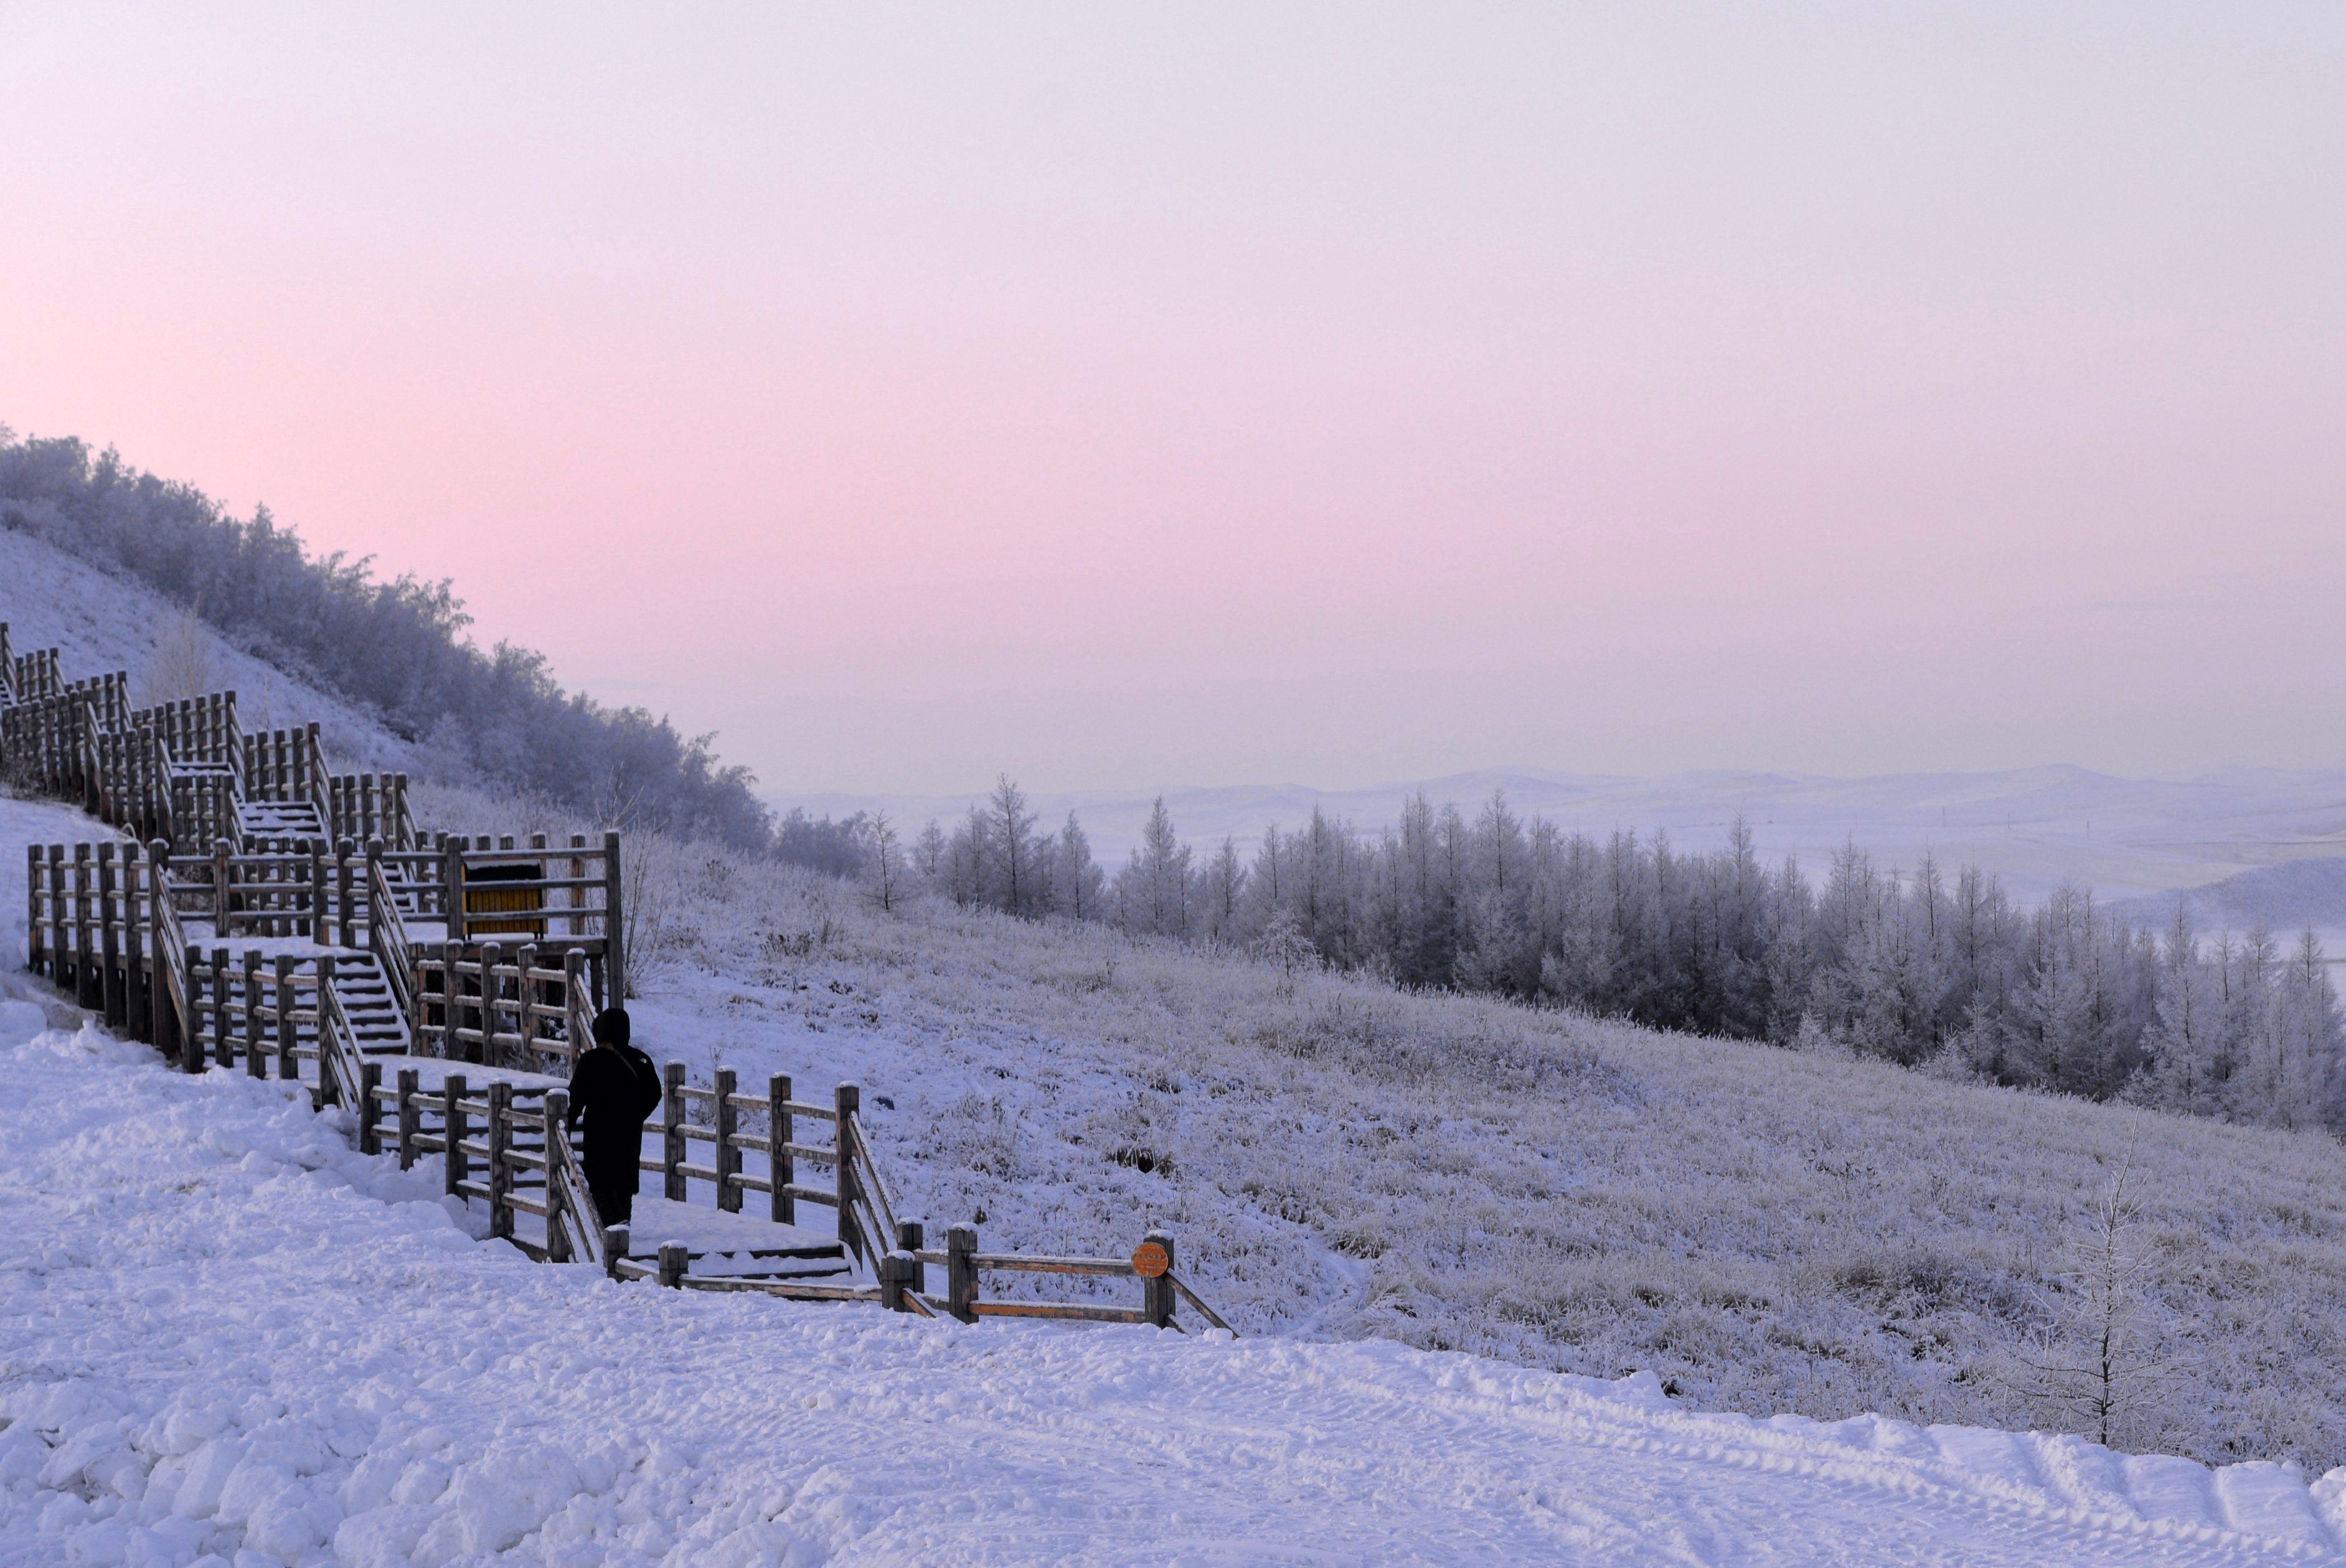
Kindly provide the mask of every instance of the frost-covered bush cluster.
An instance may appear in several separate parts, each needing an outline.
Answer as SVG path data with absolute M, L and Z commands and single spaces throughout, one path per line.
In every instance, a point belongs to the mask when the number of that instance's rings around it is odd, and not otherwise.
M 720 763 L 706 738 L 686 738 L 643 708 L 607 708 L 556 685 L 541 654 L 504 642 L 484 652 L 464 634 L 470 622 L 449 581 L 375 580 L 366 561 L 311 555 L 293 531 L 279 527 L 265 507 L 240 520 L 198 490 L 128 467 L 111 449 L 95 455 L 76 438 L 19 440 L 0 425 L 0 527 L 24 530 L 72 555 L 142 583 L 196 613 L 245 648 L 370 710 L 447 779 L 481 778 L 592 815 L 762 849 L 771 843 L 771 816 L 751 793 L 748 771 Z M 196 677 L 181 657 L 151 696 L 180 696 Z
M 1495 794 L 1474 817 L 1417 796 L 1395 823 L 1372 835 L 1318 811 L 1299 830 L 1269 829 L 1250 850 L 1228 838 L 1201 857 L 1180 839 L 1160 799 L 1127 865 L 1104 879 L 1073 816 L 1056 833 L 1039 832 L 1018 788 L 1007 779 L 949 833 L 932 822 L 910 850 L 912 879 L 965 908 L 1106 921 L 1120 930 L 1271 957 L 1288 975 L 1307 962 L 1381 978 L 1404 988 L 1485 993 L 1697 1033 L 1841 1050 L 1962 1076 L 2283 1126 L 2346 1126 L 2346 1028 L 2318 945 L 2309 932 L 2286 957 L 2263 927 L 2203 942 L 2180 910 L 2162 938 L 2112 914 L 2087 891 L 2065 886 L 2038 909 L 2021 907 L 1975 865 L 1949 875 L 1927 854 L 1911 874 L 1883 871 L 1852 844 L 1817 888 L 1790 863 L 1764 868 L 1740 824 L 1722 849 L 1691 851 L 1625 830 L 1602 840 L 1519 817 Z M 894 864 L 872 840 L 870 819 L 821 825 L 864 847 L 853 864 L 868 878 Z

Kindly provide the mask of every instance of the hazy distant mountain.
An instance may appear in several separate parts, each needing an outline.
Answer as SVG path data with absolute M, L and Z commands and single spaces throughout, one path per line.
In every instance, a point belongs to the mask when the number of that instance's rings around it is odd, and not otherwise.
M 2259 867 L 2195 889 L 2172 891 L 2123 901 L 2113 906 L 2116 912 L 2162 927 L 2171 918 L 2178 899 L 2186 901 L 2194 924 L 2202 933 L 2247 931 L 2261 921 L 2285 939 L 2310 925 L 2324 936 L 2334 955 L 2341 948 L 2335 933 L 2346 931 L 2346 856 Z
M 1927 850 L 1949 864 L 1973 859 L 2001 874 L 2015 893 L 2034 899 L 2066 879 L 2118 897 L 2205 886 L 2252 868 L 2346 854 L 2346 771 L 2231 768 L 2192 779 L 2131 779 L 2060 765 L 1994 772 L 1905 774 L 1845 779 L 1743 771 L 1708 771 L 1647 779 L 1506 768 L 1339 791 L 1296 784 L 1166 788 L 1162 793 L 1184 839 L 1201 844 L 1230 834 L 1252 841 L 1269 822 L 1295 825 L 1317 807 L 1372 832 L 1395 817 L 1402 801 L 1418 791 L 1471 812 L 1499 788 L 1517 812 L 1592 833 L 1664 830 L 1688 848 L 1717 845 L 1740 811 L 1766 858 L 1795 857 L 1810 873 L 1821 872 L 1835 850 L 1852 839 L 1885 865 L 1911 867 Z M 1135 841 L 1158 790 L 1035 793 L 1034 805 L 1051 822 L 1076 809 L 1103 860 L 1119 861 Z M 774 796 L 772 803 L 821 816 L 882 809 L 912 831 L 932 818 L 949 822 L 983 797 L 979 791 L 954 796 Z

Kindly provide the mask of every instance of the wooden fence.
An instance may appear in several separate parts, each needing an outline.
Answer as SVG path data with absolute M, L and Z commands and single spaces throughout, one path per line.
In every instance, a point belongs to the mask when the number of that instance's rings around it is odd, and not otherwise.
M 65 686 L 60 677 L 59 650 L 56 647 L 17 653 L 13 645 L 7 623 L 0 622 L 0 706 L 25 703 L 60 693 Z
M 27 846 L 27 966 L 73 994 L 79 1004 L 103 1015 L 109 1023 L 174 1054 L 178 1050 L 185 1011 L 185 946 L 161 869 L 168 852 L 112 841 L 74 846 L 69 860 L 64 845 Z
M 244 782 L 250 799 L 275 801 L 316 801 L 321 798 L 329 771 L 320 746 L 319 727 L 315 722 L 304 726 L 258 732 L 244 736 Z
M 418 916 L 442 921 L 451 948 L 495 942 L 502 955 L 524 948 L 584 952 L 593 992 L 612 1005 L 627 994 L 624 921 L 614 914 L 625 909 L 619 835 L 608 830 L 598 846 L 576 834 L 563 846 L 552 845 L 546 834 L 534 834 L 519 844 L 513 836 L 442 837 L 431 856 L 388 858 L 410 870 Z M 448 985 L 445 964 L 425 958 L 419 988 L 437 1005 L 440 998 L 456 998 L 455 1011 L 463 1011 L 462 988 Z
M 1178 1303 L 1187 1301 L 1211 1328 L 1236 1333 L 1172 1268 L 1175 1241 L 1164 1231 L 1151 1231 L 1127 1258 L 981 1253 L 974 1226 L 952 1227 L 944 1251 L 925 1250 L 918 1221 L 900 1225 L 894 1249 L 877 1258 L 876 1286 L 830 1286 L 790 1280 L 690 1273 L 690 1263 L 703 1256 L 678 1243 L 661 1243 L 652 1263 L 631 1256 L 627 1226 L 607 1229 L 601 1251 L 607 1271 L 615 1278 L 650 1279 L 668 1288 L 717 1291 L 749 1291 L 800 1300 L 877 1302 L 887 1309 L 974 1323 L 985 1317 L 1134 1324 L 1178 1329 Z M 1140 1304 L 1134 1308 L 1048 1301 L 984 1299 L 978 1286 L 981 1271 L 1009 1271 L 1092 1278 L 1132 1278 L 1141 1282 Z M 944 1269 L 945 1291 L 942 1296 L 929 1293 L 926 1270 L 933 1265 Z
M 95 742 L 100 728 L 85 695 L 57 691 L 24 699 L 0 710 L 0 768 L 14 781 L 27 789 L 78 799 L 95 815 L 99 810 Z
M 403 773 L 390 774 L 367 773 L 327 776 L 325 792 L 325 820 L 329 835 L 337 840 L 346 839 L 361 843 L 378 839 L 392 851 L 412 851 L 417 848 L 421 838 L 407 801 L 408 776 Z

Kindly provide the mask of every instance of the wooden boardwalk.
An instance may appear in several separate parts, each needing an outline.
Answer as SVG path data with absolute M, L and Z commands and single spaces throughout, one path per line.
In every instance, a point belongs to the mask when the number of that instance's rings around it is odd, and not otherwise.
M 661 1109 L 646 1125 L 641 1167 L 660 1184 L 638 1196 L 633 1227 L 604 1225 L 562 1126 L 569 1069 L 597 1012 L 627 995 L 621 836 L 464 835 L 422 829 L 413 819 L 405 774 L 335 773 L 314 725 L 246 734 L 231 691 L 134 710 L 122 672 L 67 681 L 55 649 L 18 653 L 0 622 L 0 775 L 15 787 L 76 801 L 115 836 L 27 848 L 28 964 L 120 1031 L 153 1044 L 187 1071 L 228 1070 L 309 1083 L 316 1105 L 349 1107 L 362 1150 L 440 1164 L 448 1194 L 486 1206 L 491 1233 L 542 1261 L 596 1263 L 616 1278 L 810 1299 L 862 1301 L 969 1322 L 989 1315 L 1178 1325 L 1178 1303 L 1227 1328 L 1173 1269 L 1173 1238 L 1151 1231 L 1128 1257 L 1043 1257 L 980 1252 L 973 1227 L 952 1227 L 940 1251 L 900 1208 L 862 1127 L 858 1086 L 842 1083 L 823 1102 L 800 1100 L 788 1075 L 744 1086 L 729 1068 L 695 1086 L 679 1061 L 665 1064 Z M 978 1281 L 987 1270 L 1138 1279 L 1139 1306 L 984 1300 Z

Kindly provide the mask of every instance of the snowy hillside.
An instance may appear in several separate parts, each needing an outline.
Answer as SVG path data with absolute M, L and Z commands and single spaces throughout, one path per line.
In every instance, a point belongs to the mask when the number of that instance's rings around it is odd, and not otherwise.
M 1520 815 L 1543 816 L 1571 831 L 1666 830 L 1682 849 L 1707 850 L 1721 844 L 1739 812 L 1748 820 L 1763 860 L 1794 857 L 1813 878 L 1851 838 L 1882 865 L 1911 867 L 1928 850 L 1948 866 L 1972 860 L 1998 873 L 2016 894 L 2034 901 L 2066 879 L 2117 896 L 2199 886 L 2252 867 L 2339 852 L 2346 841 L 2346 773 L 2236 768 L 2194 779 L 2128 779 L 2064 766 L 1996 772 L 1913 774 L 1841 779 L 1719 770 L 1647 779 L 1507 768 L 1345 791 L 1291 785 L 1165 789 L 1164 797 L 1183 837 L 1193 844 L 1256 840 L 1269 822 L 1294 828 L 1318 808 L 1374 834 L 1416 792 L 1470 809 L 1501 789 Z M 1046 825 L 1077 810 L 1099 856 L 1114 865 L 1137 843 L 1157 791 L 1132 790 L 1032 796 Z M 856 810 L 885 809 L 908 831 L 933 818 L 951 825 L 984 791 L 964 796 L 774 796 L 777 807 L 842 817 Z
M 134 704 L 150 700 L 144 688 L 155 657 L 158 635 L 181 620 L 181 610 L 142 586 L 110 575 L 20 531 L 0 529 L 0 621 L 9 625 L 11 644 L 18 654 L 57 647 L 67 680 L 122 670 L 129 676 Z M 240 718 L 248 732 L 314 721 L 321 723 L 324 746 L 337 767 L 353 770 L 406 770 L 413 763 L 408 749 L 368 718 L 346 704 L 233 647 L 199 625 L 193 628 L 210 667 L 209 688 L 238 691 Z
M 1001 1322 L 969 1328 L 860 1309 L 681 1293 L 608 1282 L 590 1268 L 539 1267 L 474 1235 L 423 1180 L 351 1152 L 337 1114 L 312 1115 L 300 1089 L 220 1071 L 193 1079 L 97 1029 L 58 1030 L 23 1001 L 0 1001 L 0 1173 L 10 1217 L 0 1242 L 0 1562 L 390 1565 L 505 1561 L 574 1565 L 962 1561 L 1688 1563 L 1768 1557 L 1807 1563 L 2254 1563 L 2340 1559 L 2343 1474 L 2309 1487 L 2295 1467 L 2121 1457 L 2076 1440 L 1856 1417 L 1833 1422 L 1710 1415 L 1667 1397 L 1650 1374 L 1602 1382 L 1384 1343 L 1332 1344 Z M 59 809 L 7 804 L 11 838 L 62 836 L 71 819 Z
M 2334 1140 L 1947 1082 L 1880 1063 L 1658 1033 L 1567 1015 L 1273 969 L 1086 927 L 1019 921 L 924 901 L 885 917 L 842 882 L 639 839 L 629 844 L 638 1040 L 706 1084 L 721 1064 L 752 1084 L 779 1071 L 815 1084 L 860 1080 L 871 1132 L 907 1203 L 933 1226 L 975 1218 L 988 1247 L 1083 1255 L 1126 1251 L 1153 1224 L 1172 1228 L 1207 1296 L 1247 1333 L 1392 1339 L 1606 1379 L 1646 1369 L 1702 1407 L 1836 1419 L 1877 1410 L 1923 1422 L 2093 1430 L 2032 1358 L 2048 1334 L 2066 1357 L 2088 1336 L 2069 1278 L 2092 1242 L 2091 1209 L 2125 1168 L 2144 1203 L 2130 1241 L 2153 1256 L 2137 1302 L 2142 1354 L 2191 1373 L 2127 1387 L 2113 1426 L 2120 1446 L 2208 1460 L 2291 1457 L 2319 1470 L 2346 1463 L 2346 1408 L 2332 1369 L 2346 1363 L 2346 1155 Z M 535 820 L 510 808 L 465 827 L 513 832 Z

